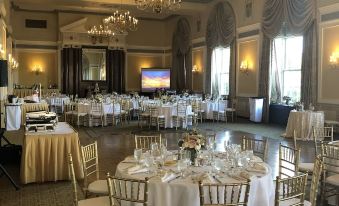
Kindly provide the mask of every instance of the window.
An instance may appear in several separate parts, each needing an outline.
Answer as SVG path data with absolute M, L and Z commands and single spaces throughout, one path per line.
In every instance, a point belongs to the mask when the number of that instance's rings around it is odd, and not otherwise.
M 271 101 L 276 102 L 281 102 L 284 96 L 290 97 L 292 102 L 296 102 L 300 101 L 301 91 L 301 66 L 302 60 L 303 40 L 303 36 L 294 36 L 292 37 L 278 37 L 273 40 L 272 50 L 271 54 L 271 80 L 270 84 L 271 90 Z
M 212 94 L 217 96 L 224 95 L 229 95 L 229 82 L 230 60 L 230 47 L 225 48 L 221 47 L 219 47 L 214 49 L 212 53 L 211 64 L 211 92 Z

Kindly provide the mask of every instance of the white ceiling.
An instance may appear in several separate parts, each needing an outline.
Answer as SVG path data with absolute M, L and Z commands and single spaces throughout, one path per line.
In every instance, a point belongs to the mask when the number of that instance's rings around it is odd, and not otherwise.
M 151 10 L 143 11 L 137 9 L 136 7 L 135 0 L 12 0 L 12 3 L 15 9 L 24 10 L 47 11 L 88 12 L 92 13 L 109 14 L 113 11 L 122 7 L 122 9 L 127 9 L 135 16 L 141 18 L 164 19 L 169 17 L 173 15 L 193 15 L 203 11 L 208 3 L 214 0 L 182 0 L 181 8 L 176 11 L 170 11 L 166 10 L 160 14 L 154 14 Z

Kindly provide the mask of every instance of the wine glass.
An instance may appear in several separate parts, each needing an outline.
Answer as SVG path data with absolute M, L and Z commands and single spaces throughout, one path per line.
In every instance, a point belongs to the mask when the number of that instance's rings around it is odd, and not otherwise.
M 182 159 L 178 160 L 177 167 L 178 171 L 179 171 L 181 176 L 183 177 L 184 176 L 184 172 L 187 168 L 187 163 L 185 159 Z
M 140 164 L 140 160 L 142 155 L 142 149 L 134 149 L 134 157 L 137 162 L 137 164 Z
M 154 159 L 152 155 L 151 156 L 149 152 L 146 152 L 145 155 L 144 163 L 147 169 L 147 173 L 150 173 L 151 171 L 151 169 L 154 163 Z

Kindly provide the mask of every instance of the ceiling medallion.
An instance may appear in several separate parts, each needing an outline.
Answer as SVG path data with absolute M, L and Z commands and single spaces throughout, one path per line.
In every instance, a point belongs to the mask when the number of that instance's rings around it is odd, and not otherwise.
M 137 6 L 138 9 L 143 10 L 147 10 L 145 9 L 150 8 L 152 9 L 154 13 L 162 13 L 163 10 L 166 9 L 174 11 L 180 8 L 181 6 L 182 0 L 135 0 L 135 2 Z

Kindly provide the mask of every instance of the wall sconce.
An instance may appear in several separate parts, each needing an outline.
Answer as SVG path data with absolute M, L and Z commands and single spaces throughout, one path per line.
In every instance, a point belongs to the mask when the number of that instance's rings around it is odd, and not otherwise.
M 41 66 L 37 65 L 35 65 L 33 69 L 33 72 L 37 75 L 41 74 L 42 73 L 42 69 Z
M 198 68 L 195 64 L 192 69 L 193 74 L 194 73 L 198 72 Z
M 243 60 L 240 65 L 240 72 L 245 73 L 247 76 L 250 70 L 249 69 L 249 64 L 247 60 Z
M 331 68 L 335 68 L 333 69 L 339 68 L 339 52 L 333 52 L 330 57 L 330 60 L 329 60 Z
M 10 69 L 17 69 L 19 65 L 19 64 L 12 55 L 13 54 L 9 54 L 8 57 L 8 65 Z

